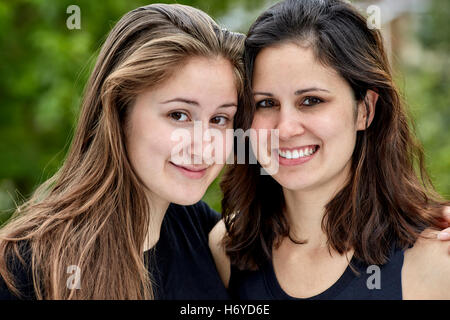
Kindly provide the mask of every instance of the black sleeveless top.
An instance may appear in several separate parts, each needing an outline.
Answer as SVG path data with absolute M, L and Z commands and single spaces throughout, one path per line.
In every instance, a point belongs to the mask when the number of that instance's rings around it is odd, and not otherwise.
M 402 300 L 402 294 L 401 273 L 404 257 L 404 251 L 401 249 L 392 249 L 389 260 L 386 264 L 378 266 L 371 266 L 353 257 L 350 262 L 353 267 L 359 274 L 355 274 L 349 265 L 341 276 L 333 285 L 323 292 L 317 295 L 304 299 L 292 297 L 285 292 L 281 287 L 278 281 L 271 261 L 268 262 L 257 271 L 239 270 L 234 266 L 231 267 L 231 274 L 229 284 L 229 290 L 230 294 L 233 299 L 247 300 L 304 300 L 308 299 L 313 300 L 369 300 L 373 299 L 390 300 Z

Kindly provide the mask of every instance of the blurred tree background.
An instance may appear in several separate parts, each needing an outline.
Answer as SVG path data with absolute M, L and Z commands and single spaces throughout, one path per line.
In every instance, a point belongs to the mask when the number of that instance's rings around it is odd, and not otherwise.
M 0 224 L 8 218 L 15 206 L 28 198 L 36 187 L 51 176 L 61 164 L 69 147 L 79 110 L 83 89 L 102 43 L 109 31 L 123 14 L 137 7 L 151 3 L 151 1 L 125 0 L 121 1 L 27 0 L 14 0 L 0 3 L 0 207 Z M 450 194 L 450 131 L 448 124 L 450 119 L 449 62 L 450 38 L 449 31 L 450 1 L 433 0 L 428 11 L 421 15 L 414 28 L 406 27 L 414 42 L 416 55 L 399 58 L 397 71 L 399 85 L 411 106 L 418 134 L 424 144 L 429 169 L 439 192 L 447 198 Z M 260 12 L 274 1 L 243 0 L 210 1 L 204 0 L 181 0 L 177 2 L 194 6 L 212 15 L 220 24 L 234 31 L 246 32 L 247 28 Z M 81 8 L 81 30 L 71 30 L 67 28 L 66 21 L 70 14 L 66 13 L 67 8 L 74 4 Z M 216 179 L 203 199 L 219 212 L 221 195 Z M 157 1 L 171 3 L 175 1 Z
M 427 167 L 436 188 L 443 197 L 450 200 L 450 18 L 450 1 L 433 0 L 428 2 L 428 10 L 419 16 L 414 23 L 410 20 L 410 25 L 413 32 L 401 58 L 399 62 L 399 73 L 402 78 L 398 82 L 400 88 L 402 88 L 416 126 L 416 132 L 424 147 L 425 151 Z

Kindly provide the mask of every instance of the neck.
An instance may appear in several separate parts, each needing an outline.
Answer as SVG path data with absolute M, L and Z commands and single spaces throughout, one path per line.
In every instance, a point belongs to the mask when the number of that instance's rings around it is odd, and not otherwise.
M 166 212 L 170 203 L 166 200 L 162 199 L 155 195 L 148 195 L 147 197 L 150 209 L 150 215 L 148 231 L 144 244 L 144 252 L 150 249 L 155 246 L 158 241 L 160 237 L 161 226 Z
M 322 222 L 325 212 L 325 208 L 327 204 L 340 190 L 344 185 L 348 174 L 342 174 L 331 183 L 325 184 L 306 190 L 293 190 L 283 189 L 286 205 L 286 217 L 290 226 L 290 235 L 293 239 L 301 241 L 306 240 L 307 242 L 301 247 L 312 249 L 319 249 L 323 248 L 327 249 L 327 242 L 328 238 L 322 227 Z

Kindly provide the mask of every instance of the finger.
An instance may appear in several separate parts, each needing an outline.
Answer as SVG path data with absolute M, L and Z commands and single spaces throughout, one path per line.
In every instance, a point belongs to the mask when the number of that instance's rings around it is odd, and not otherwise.
M 450 240 L 450 228 L 446 228 L 448 229 L 445 229 L 438 233 L 437 238 L 438 239 L 442 241 L 446 241 Z

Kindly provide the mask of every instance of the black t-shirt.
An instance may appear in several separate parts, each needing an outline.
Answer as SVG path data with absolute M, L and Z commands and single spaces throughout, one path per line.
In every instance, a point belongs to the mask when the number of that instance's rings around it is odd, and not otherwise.
M 183 206 L 172 204 L 168 208 L 161 227 L 160 238 L 154 248 L 144 253 L 150 262 L 149 270 L 153 279 L 153 288 L 156 299 L 173 300 L 224 300 L 230 298 L 218 274 L 208 246 L 208 235 L 213 226 L 221 219 L 220 215 L 203 202 L 201 201 L 191 206 Z M 29 266 L 23 267 L 17 262 L 12 262 L 11 266 L 20 286 L 22 293 L 29 299 L 35 299 L 31 275 Z M 0 276 L 0 299 L 18 299 L 8 290 Z M 24 248 L 23 258 L 29 262 L 29 252 Z
M 203 202 L 191 206 L 170 205 L 162 224 L 160 238 L 154 249 L 156 264 L 150 264 L 155 266 L 151 272 L 157 285 L 153 288 L 157 299 L 166 299 L 173 300 L 178 299 L 221 300 L 230 298 L 220 278 L 208 245 L 208 235 L 210 231 L 220 219 L 220 215 Z

